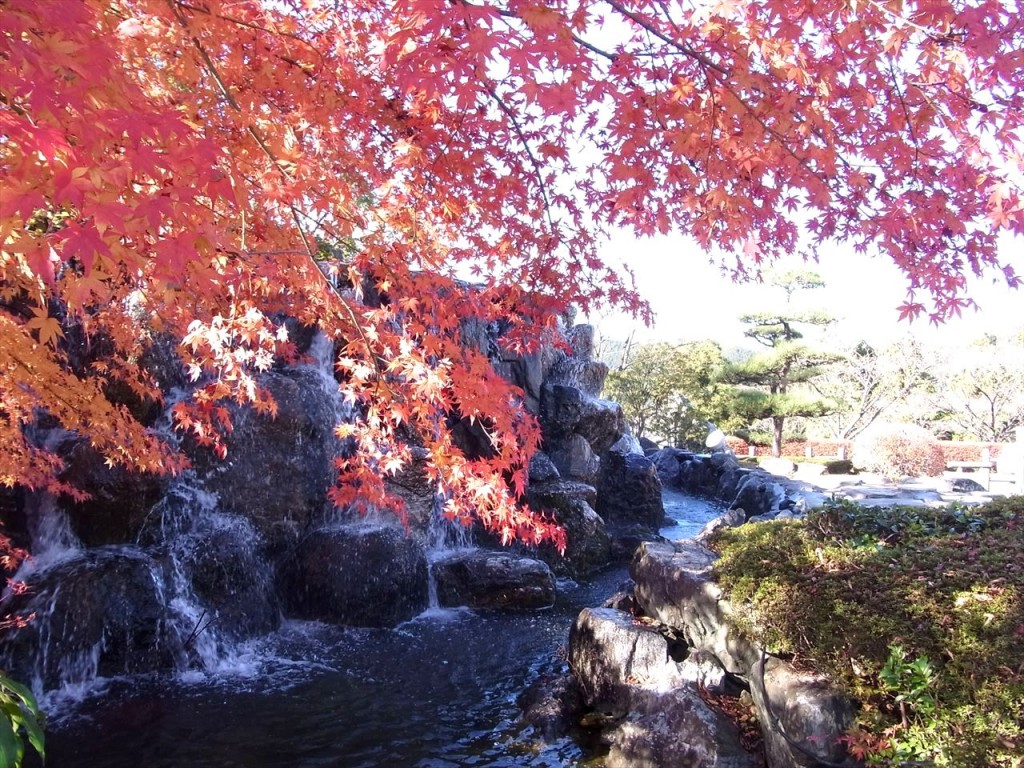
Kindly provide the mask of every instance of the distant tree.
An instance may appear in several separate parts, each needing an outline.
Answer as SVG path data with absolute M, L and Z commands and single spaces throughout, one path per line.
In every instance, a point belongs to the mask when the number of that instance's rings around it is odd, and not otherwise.
M 815 272 L 795 271 L 774 275 L 770 281 L 786 293 L 786 305 L 783 311 L 742 315 L 741 320 L 750 326 L 744 335 L 771 349 L 727 366 L 722 373 L 722 381 L 735 386 L 732 407 L 734 413 L 750 422 L 765 418 L 771 422 L 772 455 L 781 456 L 784 426 L 787 418 L 821 416 L 834 410 L 835 404 L 799 386 L 811 382 L 821 373 L 823 367 L 837 359 L 833 353 L 818 351 L 799 341 L 804 335 L 802 326 L 822 327 L 832 322 L 832 318 L 823 312 L 793 310 L 792 299 L 797 291 L 821 287 L 825 284 Z
M 717 344 L 707 340 L 679 345 L 657 343 L 638 347 L 627 366 L 608 375 L 607 395 L 622 405 L 634 435 L 638 437 L 653 433 L 676 444 L 706 437 L 708 421 L 714 420 L 722 413 L 723 388 L 717 381 L 719 372 L 725 362 Z
M 990 335 L 959 351 L 939 371 L 935 397 L 939 419 L 954 427 L 954 433 L 970 439 L 998 442 L 1012 440 L 1016 427 L 1024 425 L 1024 338 L 1020 334 L 1009 339 L 1001 339 Z
M 833 402 L 837 409 L 822 419 L 830 437 L 849 440 L 854 438 L 874 423 L 880 416 L 899 404 L 906 402 L 911 393 L 920 391 L 929 380 L 935 361 L 923 351 L 919 343 L 911 339 L 903 341 L 878 349 L 864 342 L 858 344 L 842 358 L 827 366 L 812 382 L 813 389 L 822 397 Z

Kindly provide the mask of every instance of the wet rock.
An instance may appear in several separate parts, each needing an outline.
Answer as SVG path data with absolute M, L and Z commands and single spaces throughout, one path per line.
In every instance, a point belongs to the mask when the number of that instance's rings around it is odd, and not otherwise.
M 601 362 L 580 359 L 576 357 L 564 357 L 555 362 L 545 383 L 562 385 L 576 388 L 588 396 L 597 397 L 601 394 L 608 372 L 608 366 Z
M 89 498 L 80 502 L 66 502 L 68 519 L 75 534 L 85 546 L 98 546 L 136 542 L 150 511 L 162 496 L 171 482 L 167 476 L 134 472 L 120 466 L 109 466 L 105 458 L 85 441 L 70 437 L 58 451 L 66 463 L 62 478 L 89 494 Z
M 655 467 L 663 486 L 667 488 L 674 488 L 678 486 L 681 464 L 682 460 L 691 458 L 692 454 L 682 450 L 670 447 L 664 447 L 649 455 L 650 459 Z
M 597 511 L 609 527 L 636 525 L 650 530 L 654 534 L 665 519 L 661 482 L 653 462 L 641 454 L 620 452 L 612 450 L 603 457 L 598 487 Z
M 560 478 L 560 474 L 558 469 L 548 455 L 542 451 L 538 451 L 531 458 L 528 471 L 529 473 L 529 481 L 531 484 L 542 483 Z
M 383 627 L 394 626 L 425 610 L 428 600 L 427 561 L 421 546 L 398 527 L 364 524 L 354 524 L 315 530 L 303 539 L 290 559 L 280 568 L 279 589 L 286 613 L 295 617 L 356 626 Z
M 569 643 L 569 662 L 587 705 L 608 712 L 625 712 L 630 710 L 634 696 L 634 688 L 639 685 L 652 690 L 667 691 L 683 683 L 678 664 L 670 657 L 668 640 L 653 628 L 638 623 L 632 615 L 612 608 L 587 608 L 580 613 L 570 632 Z
M 712 710 L 700 699 L 694 688 L 687 686 L 667 692 L 642 691 L 636 695 L 629 716 L 606 735 L 610 750 L 604 764 L 608 768 L 755 768 L 761 765 L 759 758 L 741 749 L 737 728 L 723 716 Z
M 600 466 L 600 461 L 593 451 L 588 441 L 581 435 L 575 434 L 563 440 L 557 441 L 552 441 L 548 448 L 548 453 L 560 476 L 590 484 L 596 483 Z
M 567 735 L 572 729 L 577 715 L 582 708 L 582 701 L 579 689 L 572 675 L 567 672 L 562 674 L 554 674 L 542 676 L 525 690 L 517 699 L 518 706 L 523 710 L 522 722 L 532 728 L 537 736 L 545 742 L 551 742 Z
M 20 614 L 37 614 L 27 627 L 7 635 L 0 647 L 0 665 L 15 678 L 37 682 L 47 691 L 66 683 L 83 683 L 99 676 L 111 676 L 174 669 L 183 656 L 182 639 L 174 629 L 168 613 L 160 568 L 150 557 L 136 550 L 104 548 L 81 552 L 51 568 L 28 576 L 29 593 L 14 599 L 7 610 Z
M 722 472 L 712 464 L 710 457 L 695 455 L 681 458 L 678 479 L 678 487 L 686 492 L 698 495 L 713 495 L 718 485 Z
M 740 508 L 734 508 L 729 510 L 705 524 L 694 538 L 695 542 L 702 545 L 706 544 L 717 530 L 727 527 L 737 527 L 746 523 L 746 512 Z
M 578 388 L 559 384 L 545 383 L 542 391 L 541 406 L 541 423 L 546 439 L 555 440 L 566 439 L 575 434 L 582 435 L 589 443 L 595 454 L 601 455 L 626 432 L 625 420 L 621 407 L 616 403 L 587 395 Z
M 611 561 L 611 541 L 602 518 L 594 511 L 588 499 L 594 499 L 596 492 L 592 486 L 568 481 L 557 481 L 529 487 L 527 500 L 531 507 L 551 514 L 558 523 L 566 529 L 567 545 L 564 554 L 559 554 L 551 544 L 545 543 L 536 549 L 536 556 L 549 564 L 557 574 L 579 577 L 591 572 Z
M 591 506 L 596 505 L 597 491 L 593 485 L 581 482 L 563 479 L 532 485 L 528 488 L 526 498 L 530 506 L 557 514 L 573 499 L 581 499 Z
M 326 494 L 336 476 L 332 461 L 341 448 L 332 431 L 339 419 L 339 402 L 337 394 L 318 370 L 306 368 L 265 374 L 261 380 L 275 398 L 279 409 L 276 418 L 263 417 L 248 406 L 232 406 L 233 431 L 226 439 L 228 454 L 224 461 L 219 461 L 206 450 L 191 445 L 188 452 L 207 489 L 219 495 L 223 510 L 249 518 L 262 533 L 281 521 L 295 521 L 303 528 L 317 524 L 331 507 Z
M 748 518 L 767 515 L 772 512 L 781 495 L 774 480 L 770 476 L 758 473 L 753 473 L 746 478 L 740 487 L 731 506 L 745 510 Z
M 645 436 L 639 437 L 639 442 L 644 453 L 646 456 L 650 457 L 661 449 L 657 443 Z
M 478 609 L 530 610 L 551 607 L 555 598 L 555 581 L 553 573 L 546 563 L 508 553 L 474 550 L 449 556 L 432 564 L 439 605 L 445 606 L 465 606 Z
M 197 598 L 208 610 L 217 632 L 227 639 L 236 641 L 250 638 L 276 629 L 280 622 L 280 608 L 270 570 L 259 554 L 261 547 L 258 534 L 247 520 L 220 515 L 207 531 L 185 537 L 176 543 L 176 547 L 183 551 L 182 564 Z

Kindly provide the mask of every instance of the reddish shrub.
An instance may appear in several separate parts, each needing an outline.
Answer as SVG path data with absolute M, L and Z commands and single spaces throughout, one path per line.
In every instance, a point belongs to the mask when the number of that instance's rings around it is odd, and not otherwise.
M 908 476 L 940 476 L 946 467 L 946 459 L 937 441 L 927 430 L 913 425 L 901 424 L 880 425 L 865 432 L 855 441 L 853 449 L 853 462 L 858 468 L 883 475 L 888 478 L 898 478 Z

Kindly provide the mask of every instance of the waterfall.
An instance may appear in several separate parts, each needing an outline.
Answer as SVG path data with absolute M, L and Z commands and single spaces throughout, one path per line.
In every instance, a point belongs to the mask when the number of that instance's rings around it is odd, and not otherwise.
M 465 609 L 444 609 L 439 604 L 435 567 L 437 563 L 457 553 L 475 549 L 472 529 L 442 515 L 448 496 L 440 491 L 435 491 L 426 540 L 426 551 L 428 571 L 428 607 L 422 616 L 433 618 L 445 618 L 455 614 L 465 612 Z

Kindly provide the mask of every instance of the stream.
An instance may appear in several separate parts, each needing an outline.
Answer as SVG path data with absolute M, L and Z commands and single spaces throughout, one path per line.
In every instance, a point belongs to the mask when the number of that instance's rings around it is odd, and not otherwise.
M 519 722 L 518 695 L 541 676 L 564 671 L 568 630 L 581 608 L 600 604 L 629 577 L 624 566 L 603 571 L 584 584 L 560 581 L 556 605 L 548 610 L 526 614 L 475 612 L 463 609 L 431 610 L 393 630 L 354 629 L 311 622 L 286 622 L 281 631 L 238 647 L 213 673 L 190 672 L 174 679 L 152 676 L 104 680 L 84 691 L 64 690 L 47 696 L 43 703 L 48 712 L 47 765 L 54 768 L 284 768 L 409 766 L 440 768 L 459 766 L 580 766 L 600 763 L 569 737 L 545 744 Z M 678 522 L 660 533 L 671 540 L 690 537 L 721 510 L 712 503 L 668 490 L 664 496 L 666 513 Z

